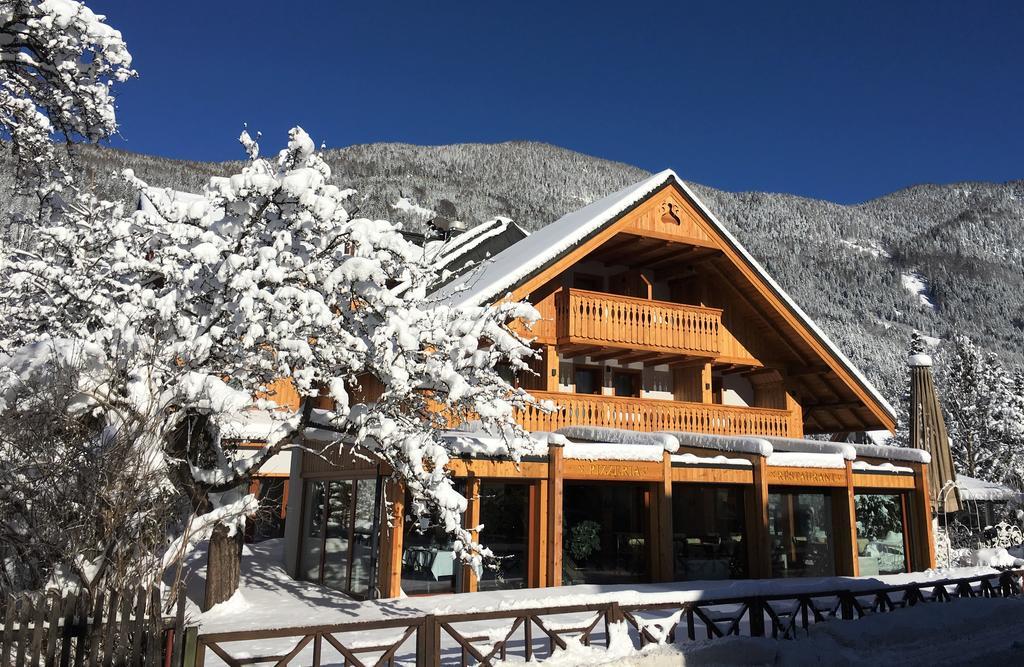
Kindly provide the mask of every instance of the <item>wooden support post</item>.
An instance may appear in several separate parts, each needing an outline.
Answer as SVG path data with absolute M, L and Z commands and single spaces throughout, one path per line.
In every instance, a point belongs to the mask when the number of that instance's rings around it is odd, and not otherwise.
M 772 575 L 770 537 L 768 533 L 768 494 L 766 457 L 756 455 L 753 459 L 753 485 L 745 489 L 745 501 L 749 578 L 767 578 Z
M 464 527 L 472 532 L 472 538 L 474 542 L 479 542 L 479 536 L 476 530 L 480 523 L 480 480 L 471 472 L 466 480 L 466 489 L 467 507 L 464 517 Z M 478 579 L 472 568 L 464 565 L 463 572 L 463 584 L 461 592 L 476 592 L 478 588 Z
M 378 586 L 381 597 L 388 598 L 401 596 L 402 558 L 404 534 L 404 488 L 400 482 L 388 480 L 385 487 L 386 502 L 382 514 L 380 557 L 380 565 L 378 573 Z
M 536 522 L 537 548 L 532 557 L 537 561 L 537 577 L 534 586 L 542 587 L 547 585 L 547 557 L 549 545 L 547 532 L 548 528 L 548 481 L 544 479 L 536 482 L 538 500 L 536 510 Z
M 928 464 L 912 464 L 914 470 L 915 484 L 911 500 L 911 524 L 910 529 L 915 537 L 913 543 L 915 547 L 913 555 L 914 570 L 920 571 L 936 567 L 935 548 L 929 492 Z
M 705 404 L 713 403 L 712 363 L 706 363 L 702 366 L 700 376 L 701 398 L 701 402 Z
M 547 547 L 547 586 L 560 586 L 562 582 L 562 544 L 563 490 L 563 445 L 549 443 L 548 460 Z
M 859 567 L 857 543 L 854 488 L 853 483 L 852 462 L 848 460 L 845 462 L 846 476 L 846 488 L 835 488 L 832 492 L 832 506 L 834 545 L 836 556 L 836 574 L 843 576 L 859 576 Z
M 660 562 L 661 566 L 660 572 L 657 576 L 657 580 L 665 582 L 673 581 L 675 577 L 674 566 L 673 539 L 673 483 L 671 453 L 665 450 L 663 454 L 662 467 L 663 479 L 658 493 L 659 507 Z
M 551 392 L 559 392 L 559 360 L 555 345 L 549 345 L 544 347 L 543 355 L 544 365 L 544 379 L 546 391 Z
M 802 438 L 804 434 L 803 425 L 803 416 L 802 407 L 791 391 L 785 391 L 785 408 L 790 414 L 790 431 L 788 437 L 795 438 Z

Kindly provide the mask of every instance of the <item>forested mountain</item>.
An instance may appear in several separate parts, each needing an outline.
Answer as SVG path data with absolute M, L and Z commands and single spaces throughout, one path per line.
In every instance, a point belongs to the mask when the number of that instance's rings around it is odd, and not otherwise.
M 897 398 L 904 373 L 903 354 L 912 328 L 943 341 L 961 331 L 1018 366 L 1024 325 L 1024 180 L 1004 184 L 972 183 L 915 186 L 859 205 L 849 206 L 783 194 L 725 192 L 697 184 L 695 190 L 780 283 L 892 400 Z M 647 175 L 643 170 L 540 143 L 514 142 L 494 145 L 474 144 L 428 147 L 399 144 L 370 144 L 326 151 L 337 184 L 357 189 L 360 214 L 398 219 L 416 228 L 435 213 L 473 223 L 499 215 L 511 217 L 527 229 L 534 229 Z M 110 174 L 128 166 L 149 183 L 193 192 L 201 188 L 209 176 L 227 172 L 228 164 L 170 160 L 109 149 L 86 147 L 80 157 L 95 188 L 106 195 L 124 196 L 125 191 Z M 0 192 L 11 202 L 12 173 L 9 163 L 0 171 Z

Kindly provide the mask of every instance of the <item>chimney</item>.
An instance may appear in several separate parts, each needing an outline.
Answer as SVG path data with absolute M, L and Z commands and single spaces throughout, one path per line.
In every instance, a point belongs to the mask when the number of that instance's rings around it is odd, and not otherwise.
M 911 379 L 909 419 L 910 446 L 928 451 L 931 455 L 931 462 L 928 468 L 931 504 L 933 512 L 955 512 L 960 510 L 959 490 L 950 483 L 956 480 L 950 449 L 950 443 L 931 371 L 932 359 L 928 354 L 920 353 L 908 356 Z

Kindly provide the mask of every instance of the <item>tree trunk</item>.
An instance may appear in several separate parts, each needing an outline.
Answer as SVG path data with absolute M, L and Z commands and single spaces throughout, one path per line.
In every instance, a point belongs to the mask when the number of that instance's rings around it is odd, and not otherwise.
M 203 611 L 208 610 L 214 605 L 227 600 L 234 594 L 239 586 L 241 553 L 244 539 L 243 531 L 237 529 L 233 535 L 229 537 L 229 526 L 218 522 L 213 529 L 210 540 L 208 555 L 206 584 Z

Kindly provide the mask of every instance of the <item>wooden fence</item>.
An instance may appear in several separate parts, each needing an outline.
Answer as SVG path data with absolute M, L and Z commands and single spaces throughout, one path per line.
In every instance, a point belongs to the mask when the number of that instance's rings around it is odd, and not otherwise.
M 948 603 L 959 599 L 1020 596 L 1023 570 L 958 579 L 863 588 L 630 605 L 611 602 L 485 612 L 406 616 L 383 620 L 269 630 L 199 634 L 194 665 L 204 667 L 208 652 L 221 663 L 233 666 L 264 663 L 285 664 L 343 664 L 347 666 L 413 664 L 433 667 L 444 663 L 490 665 L 510 657 L 539 661 L 566 647 L 570 638 L 609 645 L 612 639 L 611 624 L 625 623 L 635 645 L 662 643 L 740 635 L 795 639 L 815 624 L 835 619 L 851 620 L 921 604 Z M 232 644 L 244 649 L 244 655 L 234 656 Z
M 62 597 L 55 594 L 28 594 L 0 599 L 0 667 L 31 665 L 137 665 L 154 666 L 164 664 L 169 643 L 183 644 L 183 633 L 178 632 L 178 642 L 173 642 L 173 628 L 184 628 L 184 595 L 175 618 L 165 618 L 161 612 L 160 592 L 158 588 L 100 592 L 93 595 L 71 593 Z
M 553 413 L 534 406 L 528 406 L 517 412 L 516 419 L 527 431 L 552 431 L 569 426 L 597 426 L 647 432 L 660 431 L 673 431 L 728 435 L 747 435 L 777 437 L 793 437 L 800 434 L 792 412 L 779 409 L 697 403 L 666 400 L 540 391 L 531 390 L 530 394 L 538 401 L 551 401 L 558 407 Z

